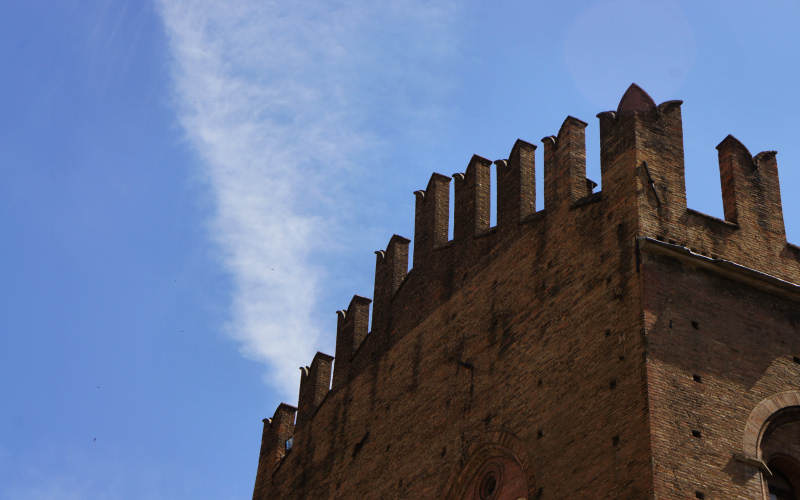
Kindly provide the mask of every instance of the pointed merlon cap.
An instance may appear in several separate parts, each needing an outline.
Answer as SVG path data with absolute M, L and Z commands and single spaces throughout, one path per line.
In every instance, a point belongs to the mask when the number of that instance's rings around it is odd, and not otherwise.
M 477 154 L 473 154 L 468 164 L 467 171 L 471 168 L 475 168 L 475 165 L 478 164 L 486 166 L 490 166 L 493 162 Z
M 274 414 L 272 418 L 272 423 L 280 423 L 282 422 L 292 424 L 294 423 L 294 416 L 297 410 L 297 407 L 290 405 L 286 403 L 280 403 L 276 409 Z
M 353 295 L 349 305 L 347 311 L 350 311 L 354 306 L 359 305 L 361 306 L 368 305 L 373 301 L 371 299 L 361 296 L 357 295 Z
M 656 108 L 656 105 L 652 98 L 640 87 L 633 82 L 628 88 L 619 103 L 617 110 L 616 115 L 647 111 Z
M 736 150 L 747 156 L 749 158 L 753 157 L 752 156 L 747 147 L 740 141 L 734 136 L 729 134 L 716 146 L 716 149 L 720 151 L 725 150 Z
M 428 183 L 426 188 L 424 191 L 425 193 L 432 192 L 432 188 L 438 183 L 449 183 L 451 179 L 450 177 L 439 173 L 434 172 L 431 176 Z M 425 196 L 423 193 L 423 197 Z
M 411 240 L 402 236 L 395 234 L 393 234 L 389 241 L 387 245 L 387 251 L 391 246 L 395 245 L 400 244 L 408 244 L 412 241 Z
M 517 148 L 522 147 L 527 147 L 531 148 L 535 150 L 538 146 L 522 139 L 518 138 L 515 142 L 513 148 L 512 146 L 512 151 Z
M 763 151 L 756 154 L 753 158 L 754 163 L 758 166 L 760 162 L 765 161 L 773 160 L 777 154 L 777 151 L 772 150 Z
M 281 402 L 276 409 L 276 414 L 283 412 L 285 412 L 290 413 L 298 411 L 296 407 L 287 403 Z
M 587 127 L 587 123 L 579 119 L 572 116 L 567 116 L 563 122 L 556 137 L 558 138 L 563 136 L 563 133 L 571 128 L 574 129 L 582 129 Z
M 328 361 L 329 362 L 334 360 L 334 357 L 325 353 L 319 352 L 317 352 L 314 357 L 312 363 L 312 364 L 318 360 L 324 361 Z

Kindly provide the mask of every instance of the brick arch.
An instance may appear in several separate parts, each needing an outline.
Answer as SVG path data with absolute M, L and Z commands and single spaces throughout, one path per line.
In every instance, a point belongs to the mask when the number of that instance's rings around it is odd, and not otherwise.
M 800 391 L 794 390 L 779 393 L 763 400 L 752 410 L 746 422 L 743 437 L 743 452 L 745 456 L 760 460 L 760 438 L 768 423 L 771 417 L 779 411 L 791 407 L 800 407 Z
M 485 471 L 496 468 L 504 469 L 518 480 L 526 484 L 526 489 L 531 486 L 528 476 L 528 462 L 526 449 L 520 439 L 506 430 L 496 429 L 488 432 L 477 432 L 469 436 L 462 436 L 463 466 L 453 472 L 450 479 L 443 490 L 445 494 L 440 496 L 448 500 L 461 500 L 474 497 L 473 492 L 480 481 Z M 514 499 L 527 497 L 528 491 L 523 494 L 514 495 Z M 497 498 L 506 499 L 505 495 Z

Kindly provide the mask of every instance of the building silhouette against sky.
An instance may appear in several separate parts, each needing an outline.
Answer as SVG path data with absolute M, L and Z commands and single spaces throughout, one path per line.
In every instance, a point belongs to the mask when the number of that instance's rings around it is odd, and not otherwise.
M 413 498 L 482 499 L 647 498 L 796 498 L 800 490 L 800 248 L 786 242 L 775 151 L 752 154 L 732 135 L 718 145 L 724 221 L 686 207 L 680 100 L 657 104 L 639 87 L 631 84 L 615 111 L 599 113 L 602 190 L 586 177 L 585 122 L 568 116 L 555 136 L 544 137 L 544 210 L 535 211 L 534 144 L 517 139 L 507 159 L 493 161 L 474 155 L 462 174 L 433 174 L 424 190 L 417 191 L 412 266 L 408 271 L 410 240 L 396 235 L 377 253 L 373 300 L 354 295 L 346 310 L 338 312 L 335 357 L 320 353 L 302 370 L 298 406 L 281 404 L 265 423 L 253 498 Z M 497 226 L 490 226 L 490 168 L 497 168 Z M 454 183 L 453 238 L 449 240 L 450 184 Z

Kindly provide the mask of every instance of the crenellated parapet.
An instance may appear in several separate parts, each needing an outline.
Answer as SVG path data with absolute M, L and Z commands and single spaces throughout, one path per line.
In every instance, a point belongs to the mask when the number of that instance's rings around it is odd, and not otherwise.
M 452 175 L 455 181 L 454 232 L 454 240 L 459 241 L 485 233 L 490 228 L 490 170 L 492 161 L 474 154 L 464 173 L 456 173 Z
M 720 172 L 725 220 L 738 225 L 744 230 L 750 232 L 766 231 L 773 234 L 778 238 L 784 238 L 785 234 L 776 156 L 777 151 L 765 151 L 752 156 L 746 147 L 733 136 L 729 134 L 717 147 L 719 158 Z
M 448 242 L 449 222 L 449 186 L 451 178 L 441 174 L 433 173 L 425 190 L 420 190 L 413 192 L 416 198 L 413 267 L 423 267 L 430 261 L 429 257 L 434 250 L 443 246 Z
M 616 110 L 598 114 L 600 124 L 601 170 L 604 195 L 623 198 L 636 194 L 640 202 L 633 216 L 646 207 L 654 207 L 658 217 L 665 221 L 677 222 L 686 210 L 686 199 L 681 111 L 681 101 L 668 101 L 658 105 L 640 88 L 633 83 L 625 93 Z
M 333 389 L 338 389 L 348 382 L 350 375 L 350 367 L 353 355 L 368 334 L 369 306 L 371 300 L 354 294 L 347 309 L 337 312 L 336 359 L 333 378 Z
M 570 258 L 564 250 L 597 252 L 600 263 L 610 255 L 620 258 L 613 277 L 634 273 L 641 239 L 658 240 L 708 257 L 735 263 L 789 282 L 800 283 L 800 249 L 786 242 L 775 151 L 766 151 L 753 156 L 734 136 L 728 136 L 717 146 L 725 219 L 721 220 L 689 209 L 686 202 L 681 101 L 668 101 L 658 105 L 635 83 L 624 94 L 616 110 L 599 113 L 602 191 L 593 192 L 597 184 L 586 177 L 586 122 L 568 115 L 555 135 L 543 137 L 544 210 L 535 211 L 535 145 L 518 138 L 507 157 L 493 161 L 474 154 L 463 171 L 449 176 L 433 173 L 424 190 L 416 190 L 412 267 L 408 270 L 410 239 L 393 234 L 385 249 L 376 251 L 373 301 L 355 294 L 346 309 L 337 312 L 335 358 L 318 352 L 310 366 L 302 368 L 296 425 L 292 408 L 282 403 L 270 423 L 265 423 L 259 478 L 273 470 L 285 453 L 285 442 L 293 434 L 313 433 L 311 424 L 318 410 L 357 377 L 372 377 L 370 371 L 392 346 L 466 286 L 507 249 L 522 240 L 527 246 L 521 250 L 541 257 L 532 280 L 552 266 L 553 260 Z M 591 274 L 592 270 L 563 267 L 568 270 L 531 285 L 528 293 L 557 293 L 561 280 L 571 280 L 570 271 Z M 491 227 L 491 168 L 497 169 L 497 227 Z M 453 240 L 448 240 L 451 179 L 454 183 Z M 610 287 L 608 296 L 619 297 L 621 288 L 609 276 L 596 279 Z M 373 309 L 370 329 L 370 302 Z
M 285 403 L 281 403 L 277 408 L 272 418 L 263 418 L 263 428 L 256 482 L 253 499 L 263 498 L 263 494 L 268 490 L 272 475 L 278 467 L 290 448 L 291 439 L 294 433 L 296 408 Z
M 374 290 L 373 299 L 372 330 L 373 334 L 386 334 L 391 320 L 391 300 L 404 280 L 408 271 L 408 257 L 410 240 L 401 236 L 393 235 L 390 240 L 385 250 L 376 250 L 376 265 Z
M 331 380 L 331 370 L 334 358 L 332 356 L 319 352 L 317 352 L 312 361 L 311 365 L 300 368 L 301 376 L 298 400 L 297 414 L 295 428 L 298 429 L 302 428 L 306 422 L 312 418 L 316 410 L 322 402 L 329 391 Z
M 564 121 L 557 136 L 549 136 L 542 139 L 544 147 L 544 186 L 545 206 L 548 210 L 555 211 L 570 206 L 579 200 L 591 194 L 595 183 L 586 178 L 586 152 L 585 129 L 588 124 L 574 117 L 569 116 Z
M 497 220 L 500 230 L 507 230 L 516 227 L 520 221 L 535 213 L 535 155 L 536 146 L 519 138 L 513 146 L 508 159 L 494 161 L 497 168 L 498 196 L 497 204 L 498 210 Z

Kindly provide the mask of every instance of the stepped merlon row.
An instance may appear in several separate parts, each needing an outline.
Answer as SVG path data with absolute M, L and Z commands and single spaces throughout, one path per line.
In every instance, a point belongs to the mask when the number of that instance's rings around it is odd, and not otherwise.
M 600 125 L 602 192 L 593 194 L 594 182 L 586 178 L 585 122 L 570 116 L 565 119 L 557 135 L 543 137 L 544 179 L 544 211 L 537 213 L 535 207 L 534 144 L 521 140 L 516 140 L 507 159 L 493 161 L 474 155 L 463 173 L 453 173 L 455 195 L 453 241 L 448 241 L 449 195 L 451 178 L 435 172 L 424 189 L 415 192 L 415 210 L 413 271 L 431 265 L 433 254 L 444 247 L 470 245 L 488 234 L 513 235 L 526 222 L 539 217 L 552 217 L 600 198 L 613 201 L 614 197 L 635 196 L 639 201 L 644 230 L 649 223 L 659 231 L 674 231 L 664 237 L 687 241 L 690 235 L 673 228 L 687 225 L 687 212 L 683 163 L 682 127 L 680 111 L 681 101 L 669 101 L 658 105 L 634 83 L 626 92 L 616 110 L 598 114 Z M 337 311 L 336 358 L 318 352 L 309 367 L 302 367 L 297 409 L 282 402 L 272 419 L 266 419 L 262 444 L 262 459 L 272 471 L 285 453 L 286 441 L 308 424 L 330 391 L 335 392 L 345 386 L 353 375 L 352 368 L 357 352 L 368 337 L 391 335 L 392 301 L 407 278 L 410 240 L 393 234 L 385 250 L 376 251 L 374 300 L 355 295 L 346 310 Z M 729 135 L 717 146 L 725 221 L 717 221 L 747 237 L 758 233 L 767 246 L 775 241 L 775 252 L 781 252 L 786 245 L 775 151 L 765 151 L 754 156 L 735 138 Z M 497 189 L 497 228 L 490 227 L 490 168 L 496 167 Z M 800 250 L 789 244 L 792 258 L 800 260 Z M 370 302 L 372 306 L 372 331 L 368 332 Z

